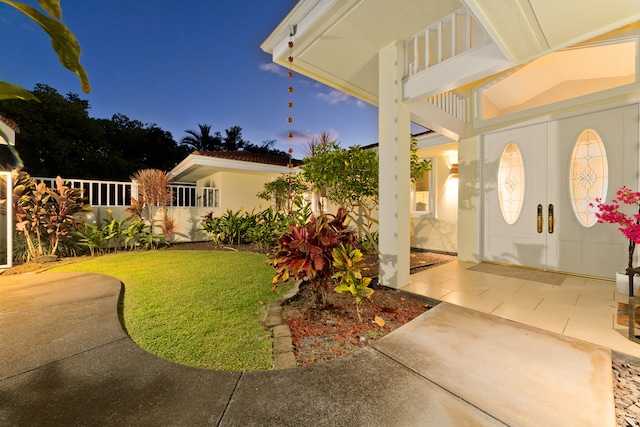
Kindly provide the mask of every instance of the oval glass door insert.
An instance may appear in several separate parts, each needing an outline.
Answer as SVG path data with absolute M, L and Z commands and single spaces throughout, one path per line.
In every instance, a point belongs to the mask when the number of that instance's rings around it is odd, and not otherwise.
M 525 184 L 524 179 L 524 164 L 521 152 L 517 144 L 513 142 L 509 142 L 505 147 L 501 156 L 498 171 L 498 192 L 499 204 L 503 218 L 509 224 L 514 224 L 520 216 L 524 200 L 524 188 Z
M 569 171 L 569 184 L 571 204 L 574 213 L 579 223 L 586 227 L 590 227 L 597 223 L 595 213 L 597 209 L 589 205 L 595 202 L 596 198 L 605 198 L 608 184 L 608 163 L 604 144 L 599 134 L 594 129 L 585 129 L 576 140 L 570 160 Z

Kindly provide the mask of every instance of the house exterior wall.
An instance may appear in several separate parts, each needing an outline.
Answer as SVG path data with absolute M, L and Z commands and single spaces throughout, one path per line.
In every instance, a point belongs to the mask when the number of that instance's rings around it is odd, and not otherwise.
M 458 146 L 459 177 L 458 184 L 458 260 L 472 262 L 480 262 L 481 258 L 480 244 L 481 226 L 481 201 L 479 171 L 480 136 L 460 140 Z
M 203 241 L 208 240 L 208 236 L 200 230 L 201 226 L 200 224 L 202 217 L 212 210 L 209 208 L 172 207 L 168 209 L 168 215 L 175 220 L 177 227 L 175 232 L 170 239 L 170 243 L 179 243 Z M 104 223 L 104 221 L 109 219 L 109 212 L 111 212 L 111 216 L 117 220 L 127 219 L 130 215 L 126 211 L 126 207 L 92 207 L 90 212 L 86 215 L 86 222 L 95 225 Z M 161 213 L 157 213 L 156 218 L 161 220 Z
M 458 178 L 450 175 L 450 168 L 452 163 L 457 163 L 457 144 L 448 144 L 444 146 L 418 150 L 418 155 L 422 158 L 432 158 L 432 173 L 431 178 L 434 182 L 435 200 L 435 208 L 432 214 L 426 216 L 412 215 L 411 224 L 411 246 L 422 249 L 454 253 L 458 251 Z
M 257 173 L 225 171 L 219 171 L 203 179 L 197 181 L 197 186 L 208 186 L 220 188 L 220 194 L 219 207 L 208 211 L 213 210 L 215 216 L 223 215 L 227 210 L 237 211 L 242 208 L 247 211 L 257 211 L 265 209 L 274 203 L 258 198 L 256 195 L 264 190 L 264 185 L 281 175 L 276 173 Z

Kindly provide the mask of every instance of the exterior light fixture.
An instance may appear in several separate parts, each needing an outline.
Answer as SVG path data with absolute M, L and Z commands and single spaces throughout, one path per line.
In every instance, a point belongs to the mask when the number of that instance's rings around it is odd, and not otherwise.
M 458 165 L 459 164 L 455 163 L 451 165 L 450 172 L 450 176 L 452 176 L 457 177 L 458 175 Z

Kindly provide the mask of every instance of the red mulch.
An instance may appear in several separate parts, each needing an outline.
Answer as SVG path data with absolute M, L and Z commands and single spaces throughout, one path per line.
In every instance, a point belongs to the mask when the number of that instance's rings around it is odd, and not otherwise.
M 333 359 L 352 352 L 382 337 L 423 313 L 429 308 L 429 304 L 425 302 L 394 290 L 386 289 L 376 289 L 370 300 L 366 300 L 361 303 L 361 322 L 357 316 L 354 301 L 349 297 L 329 292 L 327 308 L 320 308 L 315 303 L 315 295 L 307 288 L 303 288 L 294 299 L 283 305 L 283 321 L 288 324 L 291 331 L 294 352 L 298 366 L 305 366 Z M 381 326 L 376 323 L 376 316 L 382 319 Z

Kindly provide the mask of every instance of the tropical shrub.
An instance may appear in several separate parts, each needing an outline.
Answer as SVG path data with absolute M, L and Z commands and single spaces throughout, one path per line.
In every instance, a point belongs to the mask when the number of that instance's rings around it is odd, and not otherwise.
M 267 201 L 273 201 L 275 205 L 276 210 L 280 211 L 293 209 L 293 204 L 295 199 L 302 196 L 308 189 L 309 187 L 302 174 L 298 173 L 293 174 L 284 174 L 276 178 L 269 182 L 265 183 L 263 191 L 257 194 L 257 197 Z
M 374 292 L 374 290 L 368 287 L 372 278 L 363 277 L 359 265 L 363 258 L 362 252 L 353 246 L 340 244 L 339 246 L 333 249 L 332 255 L 334 272 L 332 278 L 340 279 L 339 284 L 333 289 L 338 293 L 353 297 L 356 308 L 356 313 L 360 322 L 362 322 L 362 318 L 360 314 L 360 304 L 363 299 L 369 299 Z
M 246 212 L 242 208 L 235 212 L 229 209 L 221 216 L 217 217 L 211 212 L 204 216 L 201 223 L 203 231 L 209 233 L 211 239 L 214 244 L 234 244 L 239 245 L 245 243 L 249 243 L 248 238 L 249 231 L 255 226 L 257 219 L 255 214 Z
M 14 170 L 13 175 L 13 205 L 16 224 L 16 230 L 22 234 L 27 247 L 29 260 L 44 255 L 56 255 L 61 241 L 70 236 L 84 224 L 84 218 L 78 214 L 88 211 L 89 206 L 83 203 L 83 190 L 78 188 L 72 188 L 65 186 L 61 177 L 56 177 L 55 188 L 47 188 L 43 182 L 38 183 L 24 171 Z
M 275 288 L 280 281 L 286 281 L 292 278 L 309 282 L 311 286 L 311 290 L 316 293 L 316 301 L 322 305 L 326 305 L 328 292 L 332 279 L 333 250 L 341 244 L 346 245 L 355 243 L 357 239 L 356 233 L 347 229 L 345 224 L 347 217 L 345 209 L 340 208 L 335 215 L 325 214 L 317 217 L 313 216 L 305 225 L 291 224 L 288 231 L 278 240 L 279 245 L 274 255 L 269 259 L 269 263 L 277 270 L 272 282 Z
M 136 172 L 131 178 L 136 183 L 138 192 L 138 199 L 132 198 L 132 202 L 128 212 L 143 219 L 144 206 L 147 208 L 148 218 L 145 219 L 149 222 L 150 229 L 148 233 L 140 236 L 145 243 L 144 246 L 150 249 L 155 248 L 157 241 L 164 237 L 167 245 L 169 244 L 170 237 L 177 227 L 174 219 L 169 217 L 167 207 L 171 204 L 172 198 L 172 193 L 169 186 L 170 182 L 170 177 L 168 173 L 157 169 L 143 169 Z M 162 219 L 156 221 L 156 207 L 162 214 Z M 159 222 L 159 226 L 161 230 L 162 234 L 155 233 L 156 222 Z

